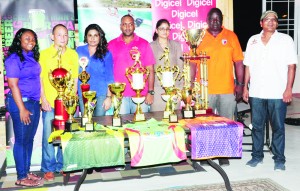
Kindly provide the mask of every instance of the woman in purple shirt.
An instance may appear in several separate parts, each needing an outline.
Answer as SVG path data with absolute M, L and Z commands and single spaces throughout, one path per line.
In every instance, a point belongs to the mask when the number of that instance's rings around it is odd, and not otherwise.
M 31 160 L 34 137 L 36 133 L 39 122 L 40 114 L 40 107 L 39 103 L 40 99 L 40 75 L 41 69 L 38 62 L 39 58 L 39 48 L 36 33 L 29 29 L 22 28 L 18 30 L 8 51 L 8 55 L 5 60 L 6 77 L 7 77 L 10 90 L 6 97 L 6 107 L 11 116 L 13 123 L 13 127 L 15 138 L 15 142 L 13 151 L 17 174 L 17 181 L 14 183 L 19 186 L 24 186 L 31 187 L 40 185 L 41 177 L 31 172 L 30 171 Z

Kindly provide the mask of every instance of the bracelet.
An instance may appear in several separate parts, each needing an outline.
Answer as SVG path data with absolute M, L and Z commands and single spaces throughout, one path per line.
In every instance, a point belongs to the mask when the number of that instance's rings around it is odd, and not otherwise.
M 236 82 L 236 85 L 239 86 L 244 86 L 245 84 L 240 82 Z
M 112 98 L 112 96 L 106 96 L 106 98 Z

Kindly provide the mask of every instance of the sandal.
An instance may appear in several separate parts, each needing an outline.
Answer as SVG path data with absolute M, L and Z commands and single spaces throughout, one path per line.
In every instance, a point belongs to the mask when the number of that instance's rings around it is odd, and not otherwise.
M 40 183 L 34 180 L 29 179 L 27 178 L 23 178 L 25 179 L 17 180 L 15 183 L 15 185 L 25 187 L 35 187 L 40 185 Z
M 27 174 L 27 178 L 35 181 L 39 181 L 42 180 L 42 177 L 41 177 L 36 174 L 32 172 L 30 172 Z

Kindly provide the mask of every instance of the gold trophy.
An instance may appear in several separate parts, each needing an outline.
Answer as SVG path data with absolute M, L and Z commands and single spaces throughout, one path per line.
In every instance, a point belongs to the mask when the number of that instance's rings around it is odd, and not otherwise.
M 63 48 L 59 47 L 55 57 L 57 56 L 58 64 L 58 68 L 49 71 L 48 76 L 49 79 L 52 86 L 57 90 L 57 94 L 58 94 L 54 102 L 54 114 L 53 125 L 55 130 L 64 130 L 65 128 L 65 122 L 66 122 L 68 118 L 68 114 L 64 106 L 63 102 L 64 94 L 67 84 L 71 79 L 71 72 L 69 72 L 64 68 L 61 67 L 61 59 L 62 49 Z
M 83 92 L 83 96 L 87 99 L 87 101 L 84 106 L 84 117 L 87 117 L 88 120 L 87 121 L 84 125 L 83 123 L 82 126 L 85 126 L 85 131 L 94 131 L 94 125 L 92 120 L 93 112 L 96 106 L 97 99 L 95 99 L 96 95 L 96 91 L 85 91 L 87 92 Z
M 204 29 L 189 29 L 183 31 L 185 40 L 189 45 L 192 51 L 191 52 L 191 57 L 186 54 L 183 56 L 185 64 L 186 70 L 190 71 L 190 67 L 189 64 L 190 60 L 200 60 L 200 64 L 197 67 L 198 72 L 200 77 L 199 83 L 197 79 L 194 83 L 194 87 L 191 91 L 187 91 L 186 88 L 192 85 L 184 86 L 183 92 L 188 93 L 186 92 L 191 92 L 193 98 L 194 98 L 195 102 L 193 110 L 194 112 L 193 116 L 194 115 L 206 114 L 206 110 L 208 109 L 208 95 L 207 86 L 208 82 L 207 77 L 207 69 L 206 60 L 210 57 L 201 53 L 199 56 L 196 52 L 197 47 L 200 45 L 205 34 L 206 30 Z M 191 97 L 189 96 L 182 96 L 185 97 Z
M 159 65 L 156 69 L 156 74 L 161 85 L 165 91 L 167 93 L 163 94 L 162 93 L 162 98 L 165 102 L 166 100 L 166 105 L 163 118 L 168 119 L 169 119 L 169 122 L 177 122 L 178 120 L 177 116 L 173 108 L 173 112 L 172 110 L 174 103 L 173 103 L 175 99 L 172 100 L 171 97 L 172 95 L 174 98 L 174 93 L 176 93 L 175 82 L 178 79 L 179 75 L 179 67 L 177 66 L 170 67 L 169 53 L 169 48 L 165 46 L 164 53 L 159 59 L 165 58 L 164 65 L 164 66 Z
M 145 83 L 148 78 L 150 73 L 149 70 L 141 65 L 140 57 L 140 53 L 137 47 L 133 47 L 130 51 L 131 57 L 135 60 L 134 65 L 126 69 L 126 76 L 129 81 L 131 85 L 131 88 L 136 91 L 136 97 L 132 97 L 132 101 L 137 104 L 136 112 L 134 113 L 134 117 L 133 121 L 143 121 L 145 120 L 145 116 L 143 112 L 142 111 L 141 105 L 145 100 L 145 96 L 141 96 L 141 91 L 144 89 Z
M 114 109 L 112 122 L 112 126 L 120 127 L 122 126 L 122 122 L 121 118 L 119 114 L 121 105 L 122 103 L 123 93 L 125 89 L 126 85 L 125 83 L 113 83 L 108 85 L 109 89 L 112 93 L 113 94 L 112 101 Z
M 82 72 L 80 73 L 78 77 L 79 77 L 79 78 L 82 83 L 80 86 L 82 92 L 88 91 L 90 90 L 90 86 L 91 85 L 87 84 L 87 82 L 90 78 L 90 74 L 86 72 L 86 69 L 85 69 L 87 66 L 89 61 L 87 57 L 83 57 L 79 58 L 79 64 L 82 68 Z M 82 96 L 83 98 L 83 104 L 85 104 L 87 100 L 87 99 Z
M 192 56 L 197 56 L 196 51 L 197 48 L 201 42 L 205 34 L 205 29 L 186 29 L 188 30 L 183 30 L 185 41 L 186 39 L 186 43 L 187 41 L 189 45 L 192 50 Z
M 184 83 L 183 88 L 181 92 L 182 101 L 183 101 L 185 105 L 182 109 L 182 117 L 187 119 L 188 118 L 194 118 L 195 116 L 194 110 L 193 110 L 191 105 L 192 103 L 192 95 L 191 80 L 190 67 L 189 63 L 189 59 L 186 58 L 189 57 L 187 53 L 184 53 L 183 56 L 184 60 L 184 64 L 182 73 L 180 79 L 184 78 Z
M 65 107 L 67 112 L 69 115 L 68 119 L 65 124 L 65 131 L 70 132 L 76 131 L 79 130 L 79 126 L 78 122 L 74 119 L 73 115 L 75 112 L 77 107 L 78 101 L 78 97 L 74 91 L 74 82 L 72 78 L 67 84 L 67 90 L 66 90 L 64 98 L 63 103 Z

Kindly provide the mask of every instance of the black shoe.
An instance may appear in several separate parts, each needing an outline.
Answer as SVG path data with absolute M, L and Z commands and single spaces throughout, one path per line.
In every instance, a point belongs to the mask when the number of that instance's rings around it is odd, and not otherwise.
M 219 165 L 223 167 L 225 166 L 229 166 L 230 164 L 228 159 L 218 159 L 219 161 Z

